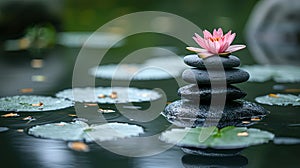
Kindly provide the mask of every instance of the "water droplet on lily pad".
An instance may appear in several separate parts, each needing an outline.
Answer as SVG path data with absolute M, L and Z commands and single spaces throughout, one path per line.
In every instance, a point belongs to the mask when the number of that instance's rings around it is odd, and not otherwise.
M 235 155 L 239 153 L 243 148 L 255 145 L 266 143 L 274 138 L 273 134 L 269 132 L 260 130 L 258 129 L 242 127 L 236 127 L 231 126 L 220 129 L 220 130 L 215 127 L 202 127 L 179 129 L 173 129 L 162 133 L 160 139 L 165 142 L 173 144 L 182 147 L 184 151 L 189 153 L 216 156 Z M 207 132 L 212 133 L 204 140 L 199 138 L 201 134 Z
M 156 91 L 147 89 L 142 89 L 127 87 L 99 87 L 95 88 L 87 87 L 85 88 L 78 88 L 68 89 L 61 91 L 56 94 L 57 97 L 65 98 L 73 101 L 80 102 L 87 102 L 108 103 L 118 103 L 139 102 L 150 101 L 158 99 L 161 97 L 161 94 Z M 99 97 L 99 95 L 105 95 L 107 96 L 103 96 Z M 114 96 L 112 98 L 112 92 Z
M 32 112 L 36 112 L 49 111 L 62 109 L 70 107 L 74 105 L 75 104 L 71 101 L 59 98 L 55 98 L 47 96 L 41 96 L 27 95 L 24 95 L 20 96 L 4 97 L 0 98 L 0 111 L 11 111 Z
M 298 96 L 290 94 L 271 94 L 267 95 L 258 97 L 255 98 L 255 101 L 262 104 L 273 105 L 285 106 L 289 105 L 298 106 L 300 105 L 300 98 L 299 94 Z
M 243 66 L 242 69 L 248 72 L 250 75 L 249 81 L 256 82 L 264 82 L 272 79 L 277 82 L 282 83 L 289 83 L 300 82 L 300 68 L 296 66 L 284 65 L 254 65 L 250 66 Z
M 138 136 L 144 132 L 142 127 L 135 125 L 130 125 L 126 123 L 109 123 L 94 125 L 89 125 L 81 121 L 77 121 L 73 122 L 65 123 L 67 122 L 54 123 L 42 125 L 35 126 L 29 129 L 28 134 L 38 137 L 45 138 L 62 140 L 69 141 L 84 141 L 88 142 L 97 141 L 104 141 L 115 140 L 121 138 L 126 138 L 134 136 Z

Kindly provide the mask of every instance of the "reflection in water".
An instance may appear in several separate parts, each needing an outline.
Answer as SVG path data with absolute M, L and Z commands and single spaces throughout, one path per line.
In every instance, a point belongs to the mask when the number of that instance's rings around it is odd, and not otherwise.
M 31 167 L 58 168 L 62 168 L 75 167 L 75 165 L 80 165 L 80 167 L 89 168 L 89 164 L 85 155 L 81 155 L 79 152 L 74 152 L 67 148 L 67 144 L 63 141 L 59 141 L 42 139 L 34 138 L 29 136 L 25 136 L 21 132 L 14 135 L 10 134 L 12 139 L 18 138 L 18 141 L 13 141 L 11 142 L 14 148 L 16 148 L 19 158 L 23 163 L 22 167 Z
M 181 161 L 180 163 L 180 158 L 181 158 L 183 154 L 180 150 L 176 150 L 176 148 L 173 148 L 169 150 L 154 156 L 146 157 L 135 158 L 133 161 L 133 167 L 138 168 L 152 168 L 156 167 L 157 168 L 161 167 L 166 168 L 181 168 L 183 167 Z
M 43 67 L 37 69 L 36 66 L 42 66 L 38 65 L 36 61 L 34 67 L 32 67 L 32 61 L 37 60 L 36 58 L 32 59 L 33 55 L 27 52 L 19 52 L 13 53 L 5 52 L 1 52 L 0 63 L 0 76 L 2 80 L 2 84 L 0 88 L 1 96 L 16 95 L 20 94 L 20 92 L 31 93 L 37 94 L 40 92 L 44 93 L 66 83 L 66 76 L 70 68 L 70 63 L 66 61 L 67 59 L 65 56 L 65 50 L 60 50 L 60 48 L 56 48 L 56 49 L 39 56 L 37 57 L 43 57 L 43 59 L 38 59 L 43 61 Z
M 231 157 L 209 157 L 193 155 L 184 155 L 181 160 L 182 160 L 182 164 L 187 168 L 206 167 L 245 167 L 248 163 L 248 159 L 245 157 L 241 155 L 239 155 Z

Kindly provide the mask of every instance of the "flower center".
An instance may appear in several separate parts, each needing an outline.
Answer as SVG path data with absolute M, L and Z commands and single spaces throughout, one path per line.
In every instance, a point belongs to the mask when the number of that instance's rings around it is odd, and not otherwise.
M 210 37 L 209 40 L 213 41 L 212 42 L 218 41 L 222 38 L 218 37 L 214 37 L 216 38 Z

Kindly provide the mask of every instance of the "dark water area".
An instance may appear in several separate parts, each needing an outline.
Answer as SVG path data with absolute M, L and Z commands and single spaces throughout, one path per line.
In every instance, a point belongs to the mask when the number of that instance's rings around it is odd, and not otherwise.
M 253 168 L 274 167 L 283 167 L 292 168 L 300 166 L 299 158 L 300 150 L 300 143 L 282 144 L 276 144 L 275 140 L 265 144 L 245 148 L 238 156 L 220 158 L 192 155 L 184 153 L 179 147 L 175 146 L 163 152 L 151 156 L 131 157 L 116 154 L 96 143 L 88 143 L 90 152 L 80 152 L 69 149 L 66 141 L 37 138 L 27 134 L 28 129 L 36 125 L 60 122 L 70 122 L 74 120 L 72 114 L 76 114 L 75 107 L 65 109 L 46 112 L 18 112 L 19 117 L 0 117 L 0 127 L 6 127 L 10 130 L 0 132 L 0 167 L 6 168 L 38 168 L 43 167 L 48 168 L 65 168 L 72 167 L 89 168 L 104 167 L 141 168 L 160 167 L 164 168 L 199 167 L 249 167 Z M 94 6 L 85 2 L 77 2 L 65 1 L 60 14 L 62 22 L 55 22 L 58 31 L 86 31 L 91 32 L 110 20 L 128 13 L 146 10 L 154 10 L 175 13 L 190 20 L 203 29 L 211 29 L 219 27 L 223 27 L 226 31 L 231 29 L 238 34 L 235 43 L 245 44 L 245 24 L 257 0 L 246 1 L 236 0 L 230 2 L 210 1 L 191 1 L 187 4 L 183 1 L 170 1 L 142 2 L 138 1 L 128 2 L 114 0 L 101 3 L 96 1 Z M 4 41 L 1 41 L 0 62 L 0 97 L 19 95 L 35 95 L 54 96 L 59 91 L 72 88 L 73 71 L 81 47 L 69 47 L 57 44 L 47 49 L 35 50 L 4 51 Z M 119 63 L 125 56 L 140 48 L 151 47 L 171 47 L 180 57 L 190 53 L 185 50 L 186 44 L 165 35 L 154 33 L 145 33 L 130 36 L 126 38 L 126 42 L 120 47 L 111 48 L 102 60 L 101 64 Z M 249 127 L 256 128 L 273 133 L 275 138 L 295 138 L 300 139 L 300 119 L 299 106 L 277 106 L 261 105 L 270 112 L 264 119 Z M 149 122 L 139 122 L 123 116 L 114 104 L 99 104 L 102 109 L 109 108 L 118 111 L 112 114 L 103 114 L 107 122 L 122 122 L 142 126 L 146 132 L 141 136 L 148 136 L 159 134 L 169 127 L 170 123 L 161 115 Z M 186 83 L 180 77 L 176 80 L 172 79 L 143 81 L 131 81 L 129 86 L 133 87 L 150 89 L 159 88 L 163 90 L 169 103 L 181 98 L 177 95 L 178 88 Z M 273 81 L 261 82 L 249 82 L 234 85 L 247 93 L 245 100 L 253 102 L 256 97 L 274 93 L 287 93 L 282 90 L 274 90 L 274 86 L 279 84 Z M 235 53 L 241 59 L 242 65 L 258 64 L 247 47 L 246 49 Z M 92 48 L 87 50 L 86 62 L 92 62 L 103 49 L 96 49 Z M 111 86 L 111 81 L 104 79 L 95 79 L 95 86 Z M 284 88 L 299 89 L 299 83 L 283 83 Z M 43 60 L 43 65 L 40 69 L 32 66 L 34 60 Z M 149 108 L 149 102 L 133 103 L 143 109 Z M 136 144 L 132 150 L 137 150 L 149 144 Z M 24 121 L 23 117 L 31 116 L 37 119 L 32 121 Z M 8 38 L 3 32 L 7 34 L 14 32 L 10 31 L 2 31 L 1 39 Z M 82 15 L 75 18 L 76 12 L 82 8 Z M 117 81 L 118 85 L 126 85 L 125 81 Z M 19 38 L 23 34 L 15 34 L 14 38 Z M 93 118 L 93 115 L 86 114 L 87 117 Z M 88 71 L 82 74 L 88 76 Z M 0 30 L 7 30 L 1 26 Z M 9 112 L 0 112 L 1 115 Z

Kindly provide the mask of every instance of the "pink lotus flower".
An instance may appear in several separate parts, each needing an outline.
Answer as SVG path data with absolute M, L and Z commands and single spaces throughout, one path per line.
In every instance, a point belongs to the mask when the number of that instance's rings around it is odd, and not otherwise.
M 204 38 L 203 38 L 196 33 L 194 37 L 193 38 L 198 45 L 203 48 L 189 47 L 185 49 L 195 52 L 202 58 L 204 58 L 215 55 L 226 56 L 230 55 L 230 53 L 240 50 L 246 47 L 245 45 L 231 45 L 231 44 L 234 39 L 236 35 L 235 33 L 232 34 L 230 30 L 227 34 L 223 35 L 223 31 L 220 27 L 218 30 L 214 29 L 213 34 L 206 30 L 203 31 Z

